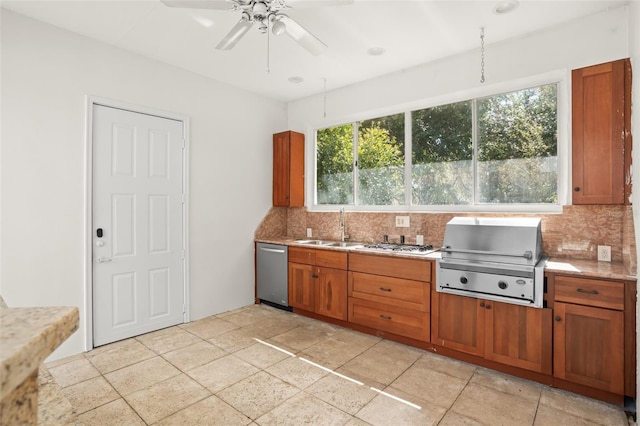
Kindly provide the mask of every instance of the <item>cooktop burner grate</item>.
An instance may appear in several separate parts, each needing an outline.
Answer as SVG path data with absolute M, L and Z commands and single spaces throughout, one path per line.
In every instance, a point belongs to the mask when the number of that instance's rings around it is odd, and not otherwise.
M 392 251 L 407 252 L 412 253 L 419 252 L 429 252 L 434 250 L 432 245 L 417 245 L 405 244 L 383 243 L 379 243 L 375 244 L 369 244 L 364 246 L 365 248 Z

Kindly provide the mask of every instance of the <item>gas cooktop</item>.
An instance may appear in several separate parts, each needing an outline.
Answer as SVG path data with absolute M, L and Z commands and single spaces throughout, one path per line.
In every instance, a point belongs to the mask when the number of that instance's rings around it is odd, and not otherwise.
M 370 244 L 364 245 L 361 249 L 365 249 L 380 251 L 388 251 L 404 253 L 411 254 L 427 254 L 435 251 L 432 245 L 418 245 L 406 244 L 384 243 L 377 243 L 375 244 Z

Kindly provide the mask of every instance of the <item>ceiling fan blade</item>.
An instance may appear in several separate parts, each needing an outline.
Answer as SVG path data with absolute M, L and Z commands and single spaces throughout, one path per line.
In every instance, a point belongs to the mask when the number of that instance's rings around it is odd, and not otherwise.
M 328 47 L 319 39 L 300 25 L 296 21 L 284 14 L 279 14 L 281 20 L 286 26 L 286 34 L 288 35 L 313 55 L 316 56 L 324 52 Z
M 186 8 L 202 9 L 223 10 L 230 10 L 234 9 L 235 3 L 230 0 L 161 0 L 162 3 L 169 7 Z
M 216 47 L 216 49 L 221 50 L 229 50 L 233 48 L 237 43 L 248 31 L 253 25 L 253 21 L 250 21 L 246 19 L 241 19 L 231 30 L 224 38 Z
M 327 6 L 340 6 L 353 4 L 354 0 L 287 0 L 286 5 L 292 8 L 320 7 Z

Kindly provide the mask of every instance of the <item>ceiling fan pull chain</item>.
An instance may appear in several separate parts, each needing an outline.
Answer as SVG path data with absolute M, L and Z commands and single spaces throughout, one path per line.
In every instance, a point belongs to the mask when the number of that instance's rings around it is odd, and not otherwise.
M 485 48 L 484 31 L 484 27 L 481 27 L 480 39 L 481 41 L 481 72 L 480 83 L 484 83 L 485 81 L 485 69 L 484 71 L 485 63 L 485 52 L 484 54 Z
M 270 30 L 269 32 L 270 19 L 268 18 L 264 20 L 268 21 L 267 22 L 267 32 L 266 30 L 267 36 L 267 66 L 266 70 L 267 74 L 270 74 Z

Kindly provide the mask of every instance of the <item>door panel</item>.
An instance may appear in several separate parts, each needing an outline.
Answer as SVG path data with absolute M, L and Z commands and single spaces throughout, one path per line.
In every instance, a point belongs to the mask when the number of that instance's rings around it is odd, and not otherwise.
M 484 356 L 484 311 L 480 308 L 478 299 L 432 291 L 432 305 L 431 309 L 432 315 L 432 326 L 431 337 L 434 344 L 479 356 Z
M 183 122 L 97 105 L 93 109 L 93 255 L 94 259 L 93 276 L 94 347 L 100 345 L 184 322 L 184 285 L 183 182 Z M 104 230 L 101 238 L 97 234 L 97 228 Z

